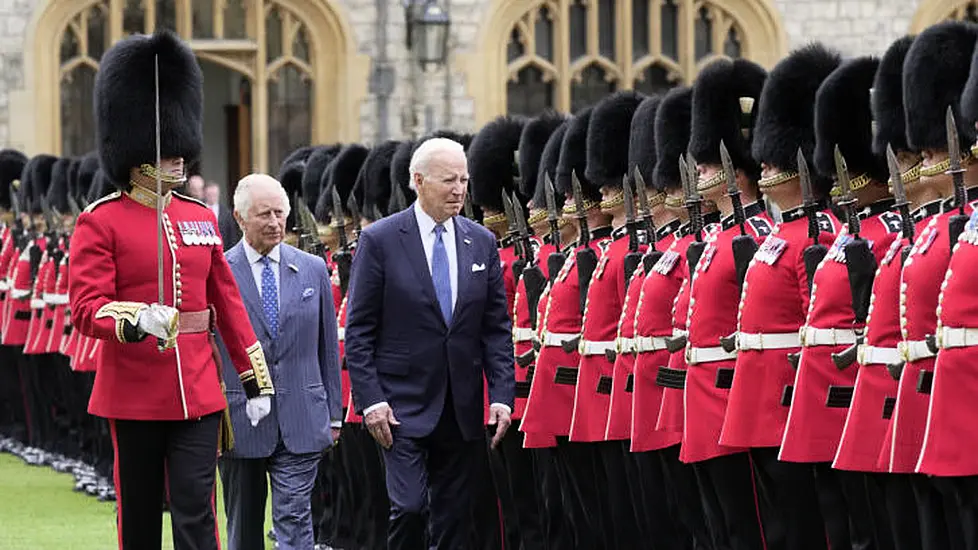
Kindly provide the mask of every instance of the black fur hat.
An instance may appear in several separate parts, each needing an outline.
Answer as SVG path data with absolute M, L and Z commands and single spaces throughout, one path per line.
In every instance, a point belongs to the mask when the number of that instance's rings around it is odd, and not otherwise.
M 978 35 L 978 25 L 959 21 L 946 21 L 932 26 L 921 32 L 910 47 L 904 63 L 903 86 L 907 140 L 911 149 L 921 151 L 925 149 L 947 150 L 947 137 L 945 120 L 947 108 L 951 106 L 955 117 L 962 151 L 968 151 L 975 140 L 974 120 L 962 116 L 960 105 L 969 73 L 973 53 Z
M 554 197 L 558 212 L 564 203 L 565 195 L 557 189 L 556 175 L 562 143 L 570 121 L 565 119 L 554 131 L 547 140 L 540 158 L 537 174 L 537 183 L 532 201 L 534 208 L 544 209 L 547 207 L 544 182 L 548 176 L 555 189 Z
M 435 138 L 443 138 L 450 139 L 459 143 L 462 145 L 464 150 L 468 151 L 474 136 L 470 134 L 463 134 L 447 129 L 441 129 L 425 135 L 412 143 L 411 154 L 412 154 L 427 140 Z
M 296 210 L 295 199 L 297 193 L 301 194 L 303 177 L 305 169 L 305 162 L 300 160 L 294 160 L 289 164 L 282 167 L 277 178 L 285 191 L 290 204 L 290 211 L 286 221 L 286 230 L 291 231 L 297 226 L 296 219 Z
M 504 212 L 501 194 L 504 189 L 508 195 L 514 191 L 514 178 L 519 176 L 516 155 L 520 142 L 521 134 L 526 121 L 523 117 L 500 116 L 484 126 L 474 137 L 467 153 L 467 157 L 473 203 L 484 210 Z
M 978 54 L 978 47 L 976 47 L 975 54 L 972 55 L 971 68 L 969 72 L 969 77 L 965 85 L 960 102 L 961 115 L 966 123 L 973 123 L 978 122 Z
M 700 71 L 693 87 L 691 133 L 688 149 L 697 162 L 702 164 L 717 165 L 721 163 L 719 145 L 723 141 L 730 155 L 734 167 L 743 170 L 751 180 L 759 179 L 761 170 L 759 164 L 752 158 L 751 147 L 754 126 L 757 121 L 757 108 L 767 74 L 765 70 L 753 62 L 742 59 L 733 60 L 719 59 L 709 64 Z
M 325 146 L 302 146 L 291 152 L 283 161 L 280 165 L 279 172 L 283 171 L 286 166 L 288 166 L 294 162 L 301 162 L 306 163 L 312 153 Z
M 90 204 L 112 193 L 115 189 L 112 183 L 108 180 L 103 171 L 99 168 L 94 175 L 91 186 L 88 193 L 87 199 Z
M 43 211 L 40 198 L 45 195 L 50 184 L 52 168 L 59 157 L 45 154 L 41 154 L 33 157 L 27 162 L 22 173 L 20 187 L 18 191 L 18 197 L 23 211 L 32 214 L 41 214 Z
M 7 209 L 12 208 L 11 194 L 12 188 L 12 182 L 20 180 L 24 167 L 28 163 L 28 159 L 22 152 L 12 149 L 4 149 L 0 151 L 0 208 Z
M 96 174 L 99 170 L 99 160 L 97 154 L 90 154 L 83 157 L 79 166 L 75 189 L 75 197 L 81 205 L 81 197 L 87 201 L 91 202 L 88 198 L 89 192 L 93 185 L 93 181 Z
M 339 151 L 340 145 L 334 145 L 332 146 L 321 146 L 313 148 L 305 161 L 305 166 L 302 174 L 301 193 L 303 198 L 310 210 L 314 210 L 320 194 L 320 190 L 321 186 L 320 181 L 327 167 Z
M 73 198 L 77 196 L 77 178 L 79 169 L 83 159 L 79 157 L 74 158 L 71 158 L 68 166 L 67 177 L 67 191 L 69 196 Z
M 659 104 L 655 118 L 655 163 L 651 184 L 655 189 L 665 192 L 672 189 L 681 188 L 682 182 L 679 170 L 679 157 L 687 152 L 691 130 L 693 89 L 689 87 L 678 87 L 669 91 Z
M 182 157 L 188 166 L 198 160 L 202 147 L 203 94 L 201 69 L 192 50 L 172 32 L 163 30 L 151 35 L 133 35 L 118 42 L 102 55 L 95 83 L 95 110 L 97 121 L 97 140 L 102 169 L 115 185 L 124 190 L 129 189 L 130 169 L 145 163 L 155 164 L 156 150 L 154 57 L 159 57 L 160 148 L 162 158 Z
M 46 201 L 49 207 L 62 214 L 70 214 L 70 207 L 68 203 L 69 181 L 69 171 L 72 160 L 69 158 L 61 158 L 54 163 L 51 170 L 50 183 L 45 195 Z
M 519 154 L 520 194 L 524 197 L 534 197 L 537 185 L 537 178 L 542 155 L 549 139 L 556 129 L 564 123 L 567 118 L 563 114 L 548 110 L 525 124 L 521 135 L 518 150 Z
M 384 217 L 387 213 L 391 190 L 391 162 L 401 142 L 392 140 L 388 140 L 374 146 L 370 151 L 358 175 L 356 186 L 362 190 L 362 202 L 358 202 L 363 217 L 375 221 Z
M 416 198 L 416 192 L 411 189 L 410 166 L 410 161 L 415 149 L 415 142 L 411 141 L 404 141 L 397 147 L 391 161 L 390 170 L 392 183 L 400 186 L 406 202 L 405 206 L 410 205 Z
M 873 83 L 872 106 L 873 114 L 876 125 L 876 132 L 873 139 L 873 150 L 876 155 L 884 156 L 887 144 L 891 144 L 895 152 L 911 150 L 907 143 L 902 80 L 904 60 L 914 40 L 914 36 L 905 36 L 892 43 L 881 59 Z
M 829 75 L 817 91 L 815 113 L 816 147 L 814 155 L 814 168 L 823 176 L 830 178 L 835 177 L 834 147 L 838 145 L 851 176 L 865 173 L 878 182 L 886 182 L 888 172 L 885 158 L 872 154 L 872 112 L 868 95 L 879 65 L 878 58 L 866 56 L 847 61 Z
M 651 186 L 656 159 L 655 119 L 662 98 L 658 96 L 652 96 L 643 100 L 633 115 L 630 128 L 628 151 L 628 178 L 631 185 L 635 186 L 635 170 L 638 169 L 647 185 Z
M 558 193 L 570 196 L 572 192 L 572 172 L 576 174 L 581 185 L 584 200 L 601 201 L 600 188 L 592 183 L 586 176 L 587 154 L 587 139 L 589 123 L 593 112 L 593 107 L 586 107 L 578 112 L 569 122 L 561 146 L 560 156 L 557 167 L 557 177 L 554 183 Z
M 815 144 L 814 116 L 815 96 L 820 85 L 841 63 L 841 55 L 819 43 L 813 43 L 794 51 L 776 65 L 769 75 L 762 92 L 752 148 L 755 160 L 784 171 L 797 171 L 797 152 L 800 147 L 808 164 L 812 167 Z M 818 176 L 817 171 L 812 170 L 812 187 L 817 196 L 825 196 L 831 188 L 832 179 Z
M 585 175 L 595 187 L 607 187 L 622 188 L 622 177 L 628 173 L 628 151 L 632 118 L 635 111 L 645 98 L 643 94 L 633 91 L 620 91 L 606 97 L 596 104 L 592 112 L 588 126 L 588 132 L 586 144 L 586 166 Z
M 346 214 L 350 213 L 347 203 L 349 197 L 357 180 L 358 174 L 369 153 L 369 149 L 359 144 L 350 144 L 343 147 L 330 164 L 329 168 L 323 175 L 321 181 L 321 191 L 314 211 L 317 219 L 326 220 L 332 220 L 333 207 L 332 188 L 336 189 L 342 202 L 341 209 Z

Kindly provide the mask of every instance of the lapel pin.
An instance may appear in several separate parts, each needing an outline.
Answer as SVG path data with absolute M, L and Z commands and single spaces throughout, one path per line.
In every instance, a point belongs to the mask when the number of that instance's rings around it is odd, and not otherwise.
M 464 237 L 463 242 L 467 245 L 471 244 L 471 240 L 469 238 L 465 238 Z
M 296 273 L 298 273 L 298 268 L 295 264 L 289 263 L 291 264 L 288 264 L 289 269 Z

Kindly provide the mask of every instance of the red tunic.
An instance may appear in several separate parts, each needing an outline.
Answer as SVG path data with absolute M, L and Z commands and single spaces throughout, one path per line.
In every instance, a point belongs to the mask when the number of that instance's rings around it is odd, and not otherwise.
M 10 228 L 4 227 L 0 229 L 0 334 L 2 334 L 5 320 L 7 298 L 12 282 L 9 278 L 11 271 L 11 266 L 16 253 L 15 240 L 13 232 Z
M 51 326 L 47 336 L 47 342 L 43 344 L 46 353 L 61 353 L 61 344 L 65 332 L 67 316 L 70 314 L 67 307 L 68 302 L 67 287 L 68 282 L 67 269 L 68 257 L 66 253 L 58 265 L 51 292 L 44 296 L 45 303 L 51 312 L 50 317 Z
M 44 327 L 45 304 L 43 298 L 48 282 L 54 269 L 54 262 L 52 257 L 45 251 L 42 256 L 33 285 L 30 302 L 30 316 L 23 354 L 28 355 L 35 355 L 40 353 L 39 344 Z
M 719 438 L 726 411 L 729 394 L 729 377 L 733 372 L 735 360 L 722 350 L 719 340 L 737 331 L 737 308 L 740 291 L 732 247 L 733 239 L 741 234 L 741 230 L 730 215 L 721 223 L 722 231 L 711 235 L 706 239 L 707 245 L 691 279 L 690 305 L 685 325 L 688 329 L 687 365 L 682 446 L 679 459 L 687 463 L 698 462 L 738 452 L 745 449 L 719 445 Z M 770 219 L 763 211 L 763 203 L 755 203 L 745 207 L 745 214 L 751 216 L 743 226 L 748 235 L 756 241 L 762 241 L 772 230 Z M 692 356 L 694 348 L 711 354 L 723 352 L 717 358 L 707 357 L 703 360 Z
M 100 343 L 97 373 L 88 412 L 105 418 L 143 420 L 183 420 L 197 418 L 225 409 L 226 404 L 207 332 L 179 333 L 175 347 L 160 353 L 155 337 L 127 344 L 127 327 L 134 324 L 137 305 L 157 302 L 156 217 L 153 194 L 135 187 L 132 194 L 115 193 L 89 206 L 77 221 L 71 243 L 72 261 L 69 276 L 69 292 L 73 326 Z M 201 203 L 173 193 L 164 208 L 165 242 L 163 261 L 165 303 L 173 305 L 181 312 L 199 312 L 214 306 L 217 327 L 249 396 L 273 393 L 264 355 L 252 329 L 236 283 L 225 258 L 219 237 L 212 235 L 218 223 L 212 211 Z
M 955 245 L 943 283 L 938 305 L 938 340 L 942 348 L 937 357 L 928 417 L 923 444 L 917 467 L 919 473 L 941 476 L 978 476 L 978 458 L 973 451 L 978 431 L 978 371 L 975 367 L 976 342 L 973 336 L 944 335 L 944 329 L 978 329 L 978 290 L 975 285 L 974 275 L 978 260 L 978 212 L 975 212 Z
M 22 346 L 26 344 L 31 314 L 31 298 L 33 287 L 31 279 L 30 251 L 32 246 L 37 246 L 35 243 L 24 248 L 22 252 L 17 259 L 11 262 L 12 272 L 9 278 L 10 284 L 10 289 L 7 294 L 6 314 L 2 337 L 2 344 L 9 346 Z
M 830 462 L 835 458 L 849 407 L 827 406 L 830 387 L 854 388 L 859 366 L 854 364 L 840 371 L 831 359 L 832 354 L 844 351 L 853 343 L 831 345 L 809 345 L 805 347 L 795 378 L 793 396 L 780 453 L 780 460 L 795 462 Z M 820 264 L 814 276 L 810 302 L 805 326 L 821 329 L 836 329 L 861 332 L 864 327 L 855 320 L 844 247 L 852 238 L 843 226 L 827 256 Z M 860 237 L 868 241 L 877 264 L 881 263 L 901 228 L 899 215 L 888 211 L 894 201 L 883 201 L 870 209 L 874 214 L 862 220 Z
M 613 380 L 605 436 L 605 440 L 628 440 L 631 435 L 632 405 L 632 391 L 627 391 L 629 381 L 633 376 L 635 356 L 630 347 L 624 347 L 623 343 L 632 341 L 634 337 L 635 318 L 644 277 L 644 268 L 640 263 L 630 278 L 617 330 L 617 352 L 613 368 Z
M 778 447 L 781 442 L 788 412 L 785 396 L 793 382 L 795 372 L 788 360 L 788 354 L 797 352 L 801 346 L 797 342 L 798 330 L 804 323 L 809 301 L 807 278 L 803 256 L 805 248 L 813 242 L 808 236 L 808 219 L 798 208 L 782 213 L 783 220 L 763 242 L 749 265 L 740 301 L 738 316 L 738 355 L 725 419 L 720 438 L 721 445 L 740 447 Z M 825 246 L 831 245 L 839 222 L 830 214 L 819 212 L 820 233 L 818 239 Z M 785 347 L 771 348 L 771 337 L 765 344 L 763 336 L 780 335 L 780 339 L 787 341 L 793 333 L 797 343 Z M 746 340 L 760 335 L 762 349 L 750 349 L 755 342 Z
M 514 355 L 519 357 L 533 349 L 533 340 L 527 337 L 534 333 L 535 328 L 531 322 L 530 309 L 524 280 L 522 275 L 517 283 L 512 313 L 513 323 Z M 515 421 L 521 419 L 526 406 L 526 402 L 532 378 L 533 364 L 531 363 L 524 367 L 516 363 L 514 369 L 516 385 L 516 395 L 512 417 Z M 546 278 L 548 275 L 547 261 L 551 253 L 557 252 L 556 247 L 550 244 L 543 244 L 538 247 L 536 255 L 536 262 Z M 536 240 L 536 244 L 540 244 L 540 240 Z

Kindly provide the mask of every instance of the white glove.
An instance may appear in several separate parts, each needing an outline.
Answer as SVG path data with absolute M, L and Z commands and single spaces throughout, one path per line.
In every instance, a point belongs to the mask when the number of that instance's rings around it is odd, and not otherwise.
M 178 310 L 171 307 L 157 304 L 153 304 L 141 311 L 137 322 L 138 328 L 144 332 L 163 340 L 172 340 L 175 336 L 178 324 Z
M 271 412 L 271 401 L 269 396 L 265 395 L 260 396 L 248 399 L 246 403 L 246 414 L 250 421 L 252 426 L 254 427 L 265 417 Z

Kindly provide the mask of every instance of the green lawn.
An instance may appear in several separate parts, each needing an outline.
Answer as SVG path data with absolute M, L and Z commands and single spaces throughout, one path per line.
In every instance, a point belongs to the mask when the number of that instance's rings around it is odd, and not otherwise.
M 114 503 L 101 503 L 92 497 L 73 492 L 73 475 L 56 473 L 53 469 L 27 466 L 20 459 L 8 454 L 0 454 L 0 550 L 111 550 L 117 547 Z M 225 521 L 220 489 L 218 491 L 217 511 L 222 539 L 222 548 L 226 548 L 225 539 Z M 163 549 L 172 549 L 169 521 L 169 514 L 164 514 Z M 271 527 L 270 504 L 266 513 L 266 530 Z M 269 540 L 265 547 L 272 547 Z

